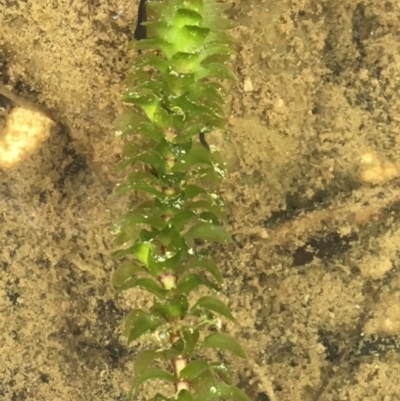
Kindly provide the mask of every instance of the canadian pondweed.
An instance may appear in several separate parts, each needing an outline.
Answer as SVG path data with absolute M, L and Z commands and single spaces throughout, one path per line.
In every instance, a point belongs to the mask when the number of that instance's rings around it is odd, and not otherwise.
M 221 330 L 221 317 L 234 321 L 231 311 L 216 295 L 223 279 L 219 268 L 198 245 L 201 241 L 224 243 L 230 242 L 230 237 L 220 223 L 224 218 L 224 204 L 217 192 L 218 184 L 225 174 L 225 166 L 219 153 L 207 145 L 206 135 L 216 129 L 224 130 L 225 126 L 223 80 L 236 78 L 227 64 L 232 53 L 230 36 L 226 33 L 232 24 L 221 15 L 227 6 L 213 0 L 170 0 L 145 2 L 141 0 L 141 12 L 148 17 L 141 29 L 141 38 L 131 46 L 138 52 L 128 74 L 123 102 L 131 106 L 115 123 L 116 131 L 125 137 L 126 142 L 118 170 L 127 171 L 125 180 L 116 188 L 117 195 L 133 191 L 145 194 L 147 200 L 130 210 L 115 223 L 116 243 L 122 248 L 114 253 L 115 258 L 124 260 L 112 277 L 113 285 L 119 292 L 139 286 L 153 296 L 153 303 L 149 310 L 135 309 L 130 312 L 125 322 L 125 333 L 130 343 L 138 339 L 153 339 L 148 347 L 136 355 L 130 394 L 130 400 L 140 385 L 151 379 L 160 379 L 175 385 L 175 397 L 169 398 L 157 392 L 152 399 L 158 401 L 166 400 L 199 401 L 221 399 L 248 400 L 247 396 L 232 383 L 232 373 L 227 364 L 207 358 L 204 349 L 227 350 L 240 357 L 245 357 L 245 353 L 235 338 Z M 193 294 L 201 285 L 209 289 L 209 295 L 201 296 Z

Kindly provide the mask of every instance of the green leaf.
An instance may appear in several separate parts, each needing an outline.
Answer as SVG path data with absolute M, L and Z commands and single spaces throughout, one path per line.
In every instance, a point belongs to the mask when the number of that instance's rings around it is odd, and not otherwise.
M 154 239 L 158 232 L 152 229 L 142 228 L 144 229 L 141 229 L 138 240 L 138 242 L 147 244 L 152 243 Z M 146 267 L 148 265 L 148 261 L 151 254 L 151 252 L 148 256 L 146 263 Z M 156 248 L 154 243 L 154 248 Z
M 201 256 L 196 256 L 191 259 L 187 265 L 186 265 L 184 270 L 194 269 L 198 268 L 202 268 L 212 275 L 217 281 L 218 283 L 222 283 L 223 280 L 222 275 L 219 268 L 209 259 L 205 257 Z
M 112 258 L 116 260 L 124 258 L 126 256 L 133 256 L 138 246 L 139 245 L 135 244 L 127 248 L 115 250 L 112 254 Z M 129 240 L 126 237 L 125 241 Z M 119 240 L 118 243 L 120 242 Z
M 200 181 L 201 180 L 209 185 L 211 184 L 214 185 L 219 184 L 223 175 L 222 170 L 216 170 L 213 165 L 213 167 L 203 167 L 199 168 L 194 172 L 193 176 L 197 177 Z
M 142 135 L 146 138 L 152 140 L 157 143 L 161 142 L 164 138 L 162 131 L 155 125 L 150 122 L 143 122 L 138 126 L 137 131 L 138 133 Z
M 189 153 L 184 157 L 179 159 L 174 167 L 177 171 L 181 171 L 183 168 L 185 172 L 186 171 L 199 164 L 204 164 L 212 166 L 213 162 L 212 153 L 211 155 L 210 151 L 200 144 L 193 144 L 193 146 Z
M 141 108 L 145 113 L 150 121 L 153 121 L 153 117 L 155 113 L 159 106 L 159 100 L 157 96 L 153 93 L 142 94 L 142 93 L 135 91 L 137 90 L 128 89 L 122 97 L 122 101 L 126 103 L 131 103 Z M 147 74 L 139 70 L 139 73 Z
M 154 248 L 154 246 L 149 242 L 143 242 L 137 244 L 133 253 L 134 256 L 145 265 L 147 266 L 149 257 Z
M 151 20 L 155 20 L 157 21 L 159 20 L 164 22 L 167 21 L 167 22 L 171 20 L 172 19 L 175 12 L 175 8 L 171 8 L 170 3 L 160 2 L 149 2 L 147 3 L 146 4 L 147 10 L 150 16 L 151 16 Z
M 212 116 L 212 115 L 202 113 L 192 114 L 187 115 L 183 125 L 181 128 L 181 133 L 175 142 L 180 143 L 186 142 L 194 136 L 202 132 L 206 134 L 211 132 L 218 128 L 222 130 L 226 130 L 226 122 L 225 118 Z
M 113 123 L 114 127 L 117 131 L 117 135 L 121 135 L 132 134 L 137 131 L 137 127 L 146 121 L 146 117 L 132 110 L 127 110 L 120 115 Z
M 149 184 L 151 189 L 155 187 L 161 187 L 162 183 L 160 179 L 150 172 L 137 171 L 133 171 L 127 176 L 126 181 L 127 182 L 134 186 L 136 186 L 136 189 L 141 190 L 145 190 Z
M 170 257 L 159 257 L 154 254 L 150 256 L 148 264 L 148 269 L 154 277 L 158 277 L 159 275 L 168 271 L 174 272 L 179 264 L 182 258 L 181 251 L 178 251 Z
M 134 211 L 142 211 L 144 214 L 147 210 L 148 211 L 154 210 L 154 200 L 146 200 L 134 206 Z
M 194 97 L 193 94 L 187 92 L 174 100 L 174 105 L 184 111 L 185 115 L 189 115 L 192 119 L 195 116 L 202 117 L 204 125 L 207 125 L 208 121 L 203 119 L 212 118 L 223 118 L 223 103 L 214 97 L 206 99 Z M 208 101 L 210 104 L 207 103 L 207 99 Z
M 156 171 L 160 169 L 164 166 L 164 160 L 155 152 L 149 151 L 140 154 L 136 156 L 132 156 L 128 155 L 123 157 L 121 162 L 120 162 L 115 170 L 116 172 L 120 172 L 129 166 L 133 166 L 136 163 L 142 163 L 147 166 L 150 166 Z
M 188 301 L 186 296 L 180 293 L 179 295 L 167 303 L 165 304 L 155 304 L 151 309 L 152 312 L 159 315 L 168 321 L 179 319 L 184 317 L 189 307 Z
M 162 199 L 166 197 L 160 192 L 154 189 L 154 188 L 147 184 L 139 183 L 134 183 L 124 182 L 126 183 L 119 184 L 116 188 L 114 192 L 117 195 L 123 195 L 129 192 L 131 192 L 137 190 L 145 192 L 155 197 L 161 198 Z
M 214 3 L 216 4 L 216 6 L 213 10 L 213 11 L 217 17 L 218 21 L 213 25 L 215 30 L 228 30 L 234 28 L 238 26 L 237 22 L 227 18 L 221 18 L 221 15 L 226 13 L 224 12 L 230 8 L 229 4 Z M 223 42 L 228 43 L 232 43 L 233 39 Z M 219 7 L 221 6 L 227 6 L 225 7 Z
M 179 44 L 179 51 L 187 53 L 194 53 L 200 48 L 204 45 L 204 42 L 210 30 L 206 27 L 186 25 L 180 29 L 177 33 L 175 32 L 176 37 L 172 38 L 175 43 Z
M 229 46 L 228 46 L 224 44 L 217 44 L 213 45 L 207 46 L 201 55 L 201 59 L 202 61 L 215 56 L 219 57 L 222 56 L 225 58 L 235 53 L 234 52 Z
M 177 292 L 180 293 L 188 294 L 195 289 L 204 283 L 203 282 L 202 277 L 197 274 L 189 274 L 185 276 L 178 282 L 177 288 Z
M 227 306 L 221 301 L 217 298 L 210 296 L 205 296 L 200 298 L 191 309 L 191 313 L 195 313 L 199 309 L 206 309 L 218 313 L 234 322 L 236 322 L 232 314 Z
M 200 57 L 201 57 L 200 53 L 188 53 L 178 52 L 172 57 L 171 62 L 171 69 L 181 74 L 190 74 L 196 71 L 200 63 Z
M 213 213 L 207 211 L 200 213 L 200 219 L 207 222 L 212 224 L 216 226 L 218 226 L 220 225 L 218 217 Z
M 197 360 L 191 362 L 187 364 L 185 368 L 181 371 L 180 376 L 181 378 L 186 379 L 190 381 L 195 379 L 206 371 L 210 369 L 210 368 L 209 364 L 205 361 L 201 360 Z
M 228 80 L 237 81 L 238 79 L 236 75 L 232 72 L 231 68 L 223 64 L 219 63 L 204 63 L 203 68 L 198 70 L 196 74 L 196 80 L 202 80 L 206 78 L 226 79 Z
M 143 40 L 131 42 L 130 47 L 135 50 L 159 50 L 163 52 L 167 59 L 170 59 L 176 52 L 175 46 L 171 43 L 166 40 L 162 39 L 159 37 L 157 38 L 143 39 Z M 152 2 L 148 4 L 153 4 L 157 2 Z M 150 27 L 150 24 L 145 24 L 149 27 Z M 151 24 L 155 27 L 156 24 Z
M 135 356 L 134 365 L 134 374 L 135 376 L 139 376 L 144 373 L 153 362 L 158 356 L 158 352 L 154 350 L 142 350 Z
M 199 222 L 189 229 L 184 236 L 188 242 L 198 239 L 225 244 L 231 242 L 231 238 L 227 231 L 221 226 L 206 222 Z
M 158 81 L 154 79 L 154 73 L 152 77 L 148 72 L 145 76 L 141 77 L 140 74 L 129 74 L 125 82 L 128 88 L 134 88 L 138 92 L 145 94 L 150 92 L 155 95 L 160 99 L 167 90 L 168 92 L 168 87 L 166 83 L 162 81 Z
M 142 109 L 148 118 L 156 127 L 164 129 L 170 127 L 172 122 L 172 117 L 163 107 L 160 99 L 161 95 L 166 88 L 164 83 L 151 80 L 145 83 L 150 88 L 140 88 L 136 87 L 135 90 L 129 89 L 123 96 L 122 100 L 127 103 L 131 103 Z
M 139 235 L 141 229 L 140 226 L 132 226 L 123 231 L 116 233 L 113 243 L 114 243 L 115 247 L 119 248 L 120 247 L 125 247 L 114 252 L 111 256 L 115 259 L 121 258 L 125 255 L 129 255 L 131 253 L 125 253 L 130 249 L 129 246 L 135 243 Z
M 181 28 L 187 25 L 199 26 L 203 23 L 203 19 L 202 15 L 195 11 L 191 9 L 184 6 L 185 7 L 179 8 L 178 8 L 173 19 L 172 18 L 171 25 L 172 25 L 177 29 Z
M 227 11 L 232 7 L 227 3 L 221 3 L 217 0 L 207 0 L 205 3 L 207 8 L 206 9 L 207 17 L 210 19 L 207 21 L 215 23 L 217 26 L 221 19 L 222 20 L 226 19 L 226 18 L 222 16 Z
M 167 74 L 166 78 L 170 91 L 176 96 L 180 96 L 185 95 L 189 86 L 195 82 L 195 74 L 179 74 L 175 68 L 171 67 L 171 70 L 176 72 L 176 74 Z M 170 109 L 174 111 L 176 116 L 181 115 L 179 116 L 184 116 L 185 113 L 191 110 L 186 110 L 184 111 L 178 108 L 173 107 L 176 106 L 175 101 L 177 99 L 170 99 L 171 105 Z
M 149 278 L 134 278 L 126 280 L 119 288 L 119 291 L 124 291 L 128 289 L 136 287 L 140 287 L 144 289 L 155 296 L 160 299 L 164 299 L 165 295 L 166 295 L 167 291 L 162 288 L 158 283 L 153 280 Z
M 112 256 L 115 259 L 119 259 L 123 257 L 128 255 L 133 256 L 141 262 L 146 266 L 148 265 L 149 256 L 154 247 L 154 245 L 149 242 L 138 242 L 132 246 L 125 249 L 118 250 L 113 253 Z
M 214 373 L 210 370 L 207 370 L 190 382 L 192 388 L 196 394 L 200 394 L 211 387 L 212 386 L 218 384 L 220 381 L 218 377 L 214 375 Z
M 214 152 L 213 153 L 213 160 L 214 158 L 213 167 L 214 171 L 216 172 L 219 177 L 224 178 L 226 177 L 227 172 L 226 168 L 226 164 L 223 159 L 220 153 L 216 151 Z
M 226 364 L 219 362 L 217 363 L 211 363 L 210 365 L 210 369 L 221 379 L 227 384 L 232 384 L 233 382 L 233 375 L 231 370 Z
M 196 185 L 187 185 L 185 188 L 185 199 L 192 199 L 198 196 L 199 195 L 207 195 L 208 197 L 208 192 L 202 188 Z
M 149 72 L 142 68 L 138 68 L 136 65 L 132 65 L 128 72 L 127 78 L 123 81 L 126 88 L 124 95 L 122 98 L 123 102 L 125 99 L 125 97 L 130 96 L 139 97 L 141 93 L 139 89 L 140 83 L 148 81 L 152 78 Z
M 117 291 L 125 284 L 127 280 L 140 273 L 147 272 L 142 265 L 135 261 L 126 261 L 120 265 L 112 275 L 112 285 Z
M 229 45 L 233 43 L 234 43 L 234 39 L 226 32 L 219 29 L 218 28 L 219 21 L 222 20 L 218 15 L 218 23 L 214 23 L 214 30 L 212 31 L 207 39 L 207 46 L 215 45 L 217 44 L 221 45 L 222 44 Z M 221 3 L 213 2 L 213 7 L 219 7 L 217 6 L 222 4 Z M 225 7 L 228 4 L 224 4 Z M 224 23 L 221 24 L 224 25 Z
M 210 85 L 206 86 L 206 85 L 201 86 L 195 84 L 190 88 L 190 92 L 188 93 L 190 101 L 197 106 L 199 110 L 207 113 L 212 116 L 216 116 L 222 118 L 224 117 L 224 107 L 225 99 L 214 86 Z
M 182 210 L 182 211 L 176 214 L 169 222 L 169 224 L 173 225 L 176 229 L 176 230 L 180 231 L 189 223 L 195 218 L 197 217 L 196 214 L 191 211 L 187 210 Z
M 161 183 L 159 179 L 155 176 L 149 172 L 139 171 L 132 171 L 127 177 L 127 181 L 130 182 L 135 183 L 139 181 L 145 181 L 153 184 L 154 185 L 160 185 Z
M 113 225 L 112 230 L 113 234 L 115 235 L 131 226 L 140 225 L 147 225 L 156 228 L 160 231 L 166 225 L 165 221 L 161 218 L 162 212 L 154 209 L 149 211 L 135 210 L 127 213 L 116 221 Z
M 193 401 L 193 396 L 190 391 L 183 389 L 184 390 L 180 390 L 176 397 L 176 401 Z
M 188 115 L 183 124 L 180 131 L 180 135 L 175 138 L 175 143 L 181 144 L 190 142 L 193 137 L 198 136 L 200 132 L 208 133 L 212 131 L 207 129 L 207 125 L 205 121 L 198 121 L 194 119 L 192 115 Z
M 188 93 L 184 92 L 185 93 L 179 93 L 178 96 L 172 99 L 171 107 L 178 111 L 183 118 L 183 120 L 190 116 L 193 120 L 193 116 L 199 116 L 201 110 L 196 104 L 192 102 Z M 183 143 L 179 139 L 182 135 L 181 133 L 175 137 L 175 143 Z M 183 123 L 182 126 L 186 126 Z
M 209 3 L 209 0 L 206 1 L 202 0 L 190 0 L 190 3 L 186 0 L 177 0 L 175 1 L 177 9 L 178 8 L 186 8 L 195 11 L 201 15 L 204 15 L 204 8 L 205 4 Z
M 160 393 L 155 393 L 157 394 L 148 401 L 175 401 L 175 398 L 173 397 L 167 397 Z
M 203 342 L 204 347 L 211 348 L 227 350 L 238 356 L 242 358 L 247 357 L 243 349 L 240 344 L 236 341 L 234 337 L 228 334 L 224 333 L 212 333 L 205 338 Z
M 135 142 L 134 141 L 130 141 L 126 143 L 125 143 L 121 156 L 123 157 L 121 158 L 136 156 L 142 151 L 141 147 Z
M 124 334 L 127 338 L 129 336 L 129 332 L 132 325 L 141 317 L 147 314 L 146 313 L 146 312 L 142 310 L 138 309 L 134 309 L 130 311 L 125 319 L 124 326 Z
M 186 328 L 182 330 L 182 333 L 185 345 L 184 348 L 184 353 L 185 355 L 189 355 L 193 354 L 193 352 L 198 342 L 199 338 L 199 329 Z
M 168 172 L 166 173 L 162 172 L 159 177 L 163 184 L 164 184 L 169 187 L 178 187 L 180 193 L 182 181 L 186 179 L 187 178 L 185 173 L 179 172 L 173 172 L 175 173 Z M 173 152 L 172 154 L 171 150 L 167 150 L 164 157 L 169 158 L 169 157 L 173 157 Z
M 186 244 L 182 236 L 173 225 L 168 224 L 162 231 L 157 234 L 156 238 L 154 238 L 153 242 L 160 245 L 164 248 L 166 252 L 174 253 L 186 248 Z
M 168 61 L 161 58 L 152 54 L 145 53 L 140 55 L 135 58 L 135 66 L 139 68 L 140 67 L 146 67 L 146 68 L 150 66 L 155 68 L 157 70 L 162 74 L 166 73 L 168 68 Z
M 168 362 L 171 362 L 172 359 L 177 358 L 182 356 L 184 348 L 184 341 L 180 338 L 172 344 L 169 348 L 165 348 L 162 350 L 158 350 L 159 357 Z
M 129 328 L 128 340 L 128 344 L 137 339 L 143 335 L 149 333 L 153 333 L 158 327 L 162 325 L 165 321 L 158 316 L 149 313 L 145 313 L 145 314 L 139 317 L 133 322 Z
M 196 289 L 201 285 L 203 285 L 213 290 L 217 291 L 218 287 L 213 283 L 206 278 L 194 273 L 189 273 L 181 278 L 178 283 L 176 291 L 179 293 L 188 295 L 192 291 Z
M 186 206 L 187 209 L 193 211 L 198 211 L 202 210 L 207 211 L 214 214 L 215 215 L 220 219 L 224 218 L 225 214 L 223 209 L 221 205 L 211 203 L 210 201 L 204 200 L 199 200 L 201 201 L 196 201 L 188 203 Z
M 144 372 L 140 375 L 135 377 L 132 383 L 131 389 L 130 394 L 131 392 L 131 395 L 136 391 L 138 387 L 146 381 L 151 380 L 157 379 L 165 381 L 169 383 L 174 383 L 175 379 L 174 375 L 162 369 L 154 368 L 149 368 Z
M 228 385 L 224 383 L 217 383 L 219 384 L 212 385 L 206 390 L 200 393 L 193 401 L 211 401 L 216 399 L 220 399 L 238 401 L 251 401 L 244 392 L 236 387 Z
M 112 254 L 112 258 L 117 260 L 122 258 L 128 255 L 133 255 L 135 250 L 137 247 L 136 243 L 135 245 L 132 246 L 128 248 L 118 250 L 113 252 Z
M 188 88 L 190 94 L 193 99 L 201 100 L 203 97 L 218 100 L 221 104 L 225 103 L 226 97 L 224 94 L 224 88 L 221 84 L 217 82 L 203 81 L 197 81 Z
M 173 343 L 169 348 L 165 348 L 161 350 L 158 350 L 159 357 L 168 363 L 170 363 L 172 359 L 177 358 L 182 356 L 183 351 L 184 347 L 184 343 L 182 339 L 179 339 Z M 166 333 L 161 333 L 166 336 Z M 169 339 L 168 337 L 167 342 Z

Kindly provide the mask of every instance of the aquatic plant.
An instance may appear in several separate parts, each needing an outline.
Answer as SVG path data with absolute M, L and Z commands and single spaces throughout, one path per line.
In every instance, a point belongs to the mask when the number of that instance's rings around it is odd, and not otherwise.
M 116 189 L 116 195 L 132 192 L 145 194 L 145 200 L 116 221 L 114 227 L 116 243 L 122 248 L 114 253 L 115 258 L 124 260 L 113 275 L 112 283 L 119 292 L 139 286 L 153 296 L 153 304 L 148 310 L 133 309 L 126 318 L 125 331 L 129 344 L 138 339 L 149 340 L 150 345 L 136 355 L 129 399 L 131 399 L 140 385 L 153 378 L 172 383 L 175 387 L 175 394 L 171 399 L 159 392 L 151 399 L 158 401 L 173 399 L 185 401 L 227 399 L 248 401 L 247 396 L 232 383 L 232 371 L 226 363 L 211 359 L 206 349 L 225 350 L 243 358 L 246 354 L 235 338 L 222 330 L 221 317 L 234 321 L 230 309 L 216 296 L 223 279 L 220 270 L 201 245 L 205 242 L 228 243 L 231 238 L 220 222 L 224 219 L 224 204 L 217 192 L 218 184 L 225 174 L 225 166 L 221 156 L 206 140 L 206 135 L 216 129 L 225 130 L 224 92 L 221 80 L 236 78 L 227 64 L 232 53 L 230 46 L 232 41 L 226 30 L 231 27 L 231 22 L 221 16 L 226 6 L 214 0 L 171 0 L 146 2 L 141 0 L 139 7 L 139 23 L 135 32 L 136 41 L 131 46 L 138 51 L 125 81 L 126 89 L 122 99 L 130 108 L 115 121 L 117 134 L 125 136 L 126 141 L 118 171 L 127 171 L 125 179 Z M 209 296 L 195 290 L 201 286 L 207 287 Z

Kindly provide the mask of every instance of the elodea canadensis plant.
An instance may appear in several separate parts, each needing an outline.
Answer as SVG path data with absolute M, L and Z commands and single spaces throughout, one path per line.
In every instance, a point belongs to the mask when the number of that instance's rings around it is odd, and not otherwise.
M 198 243 L 208 242 L 227 243 L 231 238 L 221 224 L 224 214 L 224 203 L 216 191 L 218 184 L 225 174 L 225 165 L 217 151 L 209 146 L 205 138 L 210 131 L 225 128 L 223 80 L 236 78 L 226 64 L 231 54 L 231 39 L 226 31 L 232 24 L 220 15 L 226 6 L 214 0 L 170 0 L 145 2 L 141 0 L 139 10 L 145 22 L 140 26 L 141 40 L 133 43 L 132 47 L 139 51 L 129 71 L 122 101 L 131 107 L 115 121 L 117 133 L 126 137 L 126 142 L 118 170 L 127 172 L 125 179 L 116 189 L 117 195 L 133 191 L 143 193 L 146 199 L 115 222 L 116 243 L 122 248 L 114 253 L 115 258 L 124 260 L 113 275 L 112 283 L 119 292 L 139 286 L 153 296 L 152 306 L 147 310 L 135 309 L 130 312 L 125 323 L 125 332 L 129 344 L 138 339 L 147 340 L 150 344 L 136 355 L 129 399 L 132 399 L 139 386 L 148 380 L 157 379 L 173 384 L 175 395 L 170 398 L 158 392 L 151 400 L 202 401 L 224 399 L 248 401 L 247 396 L 233 384 L 231 370 L 225 363 L 205 356 L 204 349 L 226 350 L 240 357 L 246 357 L 242 347 L 231 335 L 223 332 L 220 317 L 235 321 L 230 310 L 216 295 L 223 279 L 220 270 Z M 202 286 L 209 288 L 208 295 L 200 297 L 195 290 Z

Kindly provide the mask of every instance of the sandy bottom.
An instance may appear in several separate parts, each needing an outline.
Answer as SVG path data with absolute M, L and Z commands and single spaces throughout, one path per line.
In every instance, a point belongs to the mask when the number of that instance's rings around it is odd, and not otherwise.
M 223 189 L 234 243 L 228 247 L 212 249 L 226 276 L 224 296 L 241 324 L 226 327 L 241 340 L 249 359 L 244 362 L 233 359 L 239 385 L 256 401 L 400 401 L 400 261 L 400 79 L 400 5 L 399 1 L 309 0 L 232 1 L 231 17 L 239 22 L 235 31 L 237 55 L 234 64 L 240 82 L 230 87 L 230 137 L 219 143 L 229 165 L 230 174 Z M 118 298 L 110 287 L 112 238 L 108 227 L 126 208 L 129 200 L 110 197 L 118 178 L 113 172 L 121 147 L 110 124 L 122 109 L 119 99 L 128 62 L 127 45 L 136 10 L 131 0 L 60 0 L 56 1 L 0 0 L 0 160 L 9 147 L 6 132 L 31 132 L 29 127 L 11 126 L 20 110 L 42 110 L 38 147 L 14 166 L 2 164 L 0 178 L 0 399 L 7 401 L 122 401 L 130 380 L 131 362 L 138 348 L 127 349 L 121 336 L 121 322 L 128 309 L 149 302 L 142 292 Z

